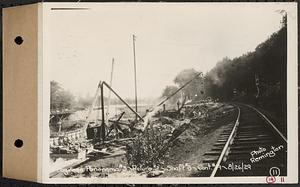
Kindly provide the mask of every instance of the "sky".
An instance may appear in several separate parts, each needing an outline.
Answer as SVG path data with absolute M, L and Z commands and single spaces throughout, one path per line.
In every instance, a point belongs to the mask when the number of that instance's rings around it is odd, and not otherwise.
M 160 96 L 164 88 L 168 85 L 173 85 L 174 78 L 182 70 L 191 68 L 206 73 L 219 61 L 226 57 L 233 58 L 254 50 L 256 46 L 264 41 L 274 32 L 279 30 L 282 16 L 279 12 L 279 6 L 267 4 L 256 5 L 250 4 L 236 4 L 174 3 L 99 3 L 95 4 L 89 3 L 71 3 L 53 4 L 49 3 L 45 8 L 43 40 L 44 50 L 44 63 L 50 64 L 51 80 L 57 81 L 66 89 L 70 91 L 75 95 L 93 95 L 100 80 L 110 83 L 110 78 L 112 58 L 115 58 L 112 87 L 124 98 L 134 98 L 133 34 L 136 35 L 136 51 L 138 98 L 155 98 Z M 79 7 L 90 8 L 86 10 L 50 10 L 54 7 Z

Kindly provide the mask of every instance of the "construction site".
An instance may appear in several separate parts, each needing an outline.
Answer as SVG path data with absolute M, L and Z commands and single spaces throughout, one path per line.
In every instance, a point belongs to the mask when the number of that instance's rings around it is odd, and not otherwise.
M 196 102 L 182 97 L 173 105 L 169 105 L 169 100 L 176 95 L 184 95 L 180 92 L 195 79 L 197 79 L 203 74 L 199 73 L 194 77 L 169 96 L 156 105 L 147 107 L 138 105 L 131 106 L 124 100 L 105 82 L 99 82 L 96 93 L 92 104 L 84 114 L 87 118 L 75 121 L 81 125 L 81 128 L 69 129 L 62 133 L 62 126 L 70 120 L 70 116 L 74 115 L 75 111 L 55 111 L 51 113 L 50 124 L 58 127 L 58 132 L 53 134 L 50 140 L 50 156 L 53 162 L 58 162 L 57 166 L 53 168 L 50 177 L 78 177 L 83 175 L 92 176 L 101 176 L 105 177 L 117 175 L 126 175 L 123 170 L 125 169 L 129 175 L 150 177 L 161 176 L 164 172 L 162 169 L 173 156 L 175 160 L 177 155 L 171 156 L 176 148 L 182 149 L 183 144 L 200 138 L 204 135 L 218 127 L 213 125 L 210 127 L 204 124 L 214 123 L 221 116 L 230 115 L 234 109 L 230 106 L 214 102 L 209 98 L 206 100 L 203 99 Z M 109 110 L 109 103 L 104 103 L 104 88 L 108 89 L 110 94 L 114 94 L 124 105 L 119 112 L 112 117 L 108 116 Z M 63 158 L 65 166 L 58 161 Z
M 51 90 L 51 111 L 49 124 L 50 130 L 50 165 L 49 178 L 86 178 L 167 177 L 200 177 L 235 176 L 269 176 L 270 168 L 277 167 L 283 177 L 287 175 L 287 126 L 286 78 L 284 73 L 286 53 L 281 49 L 282 43 L 286 38 L 286 26 L 284 21 L 281 29 L 264 42 L 254 51 L 233 59 L 225 58 L 205 74 L 192 68 L 187 69 L 182 62 L 181 72 L 173 80 L 174 85 L 167 85 L 156 80 L 152 86 L 142 83 L 143 88 L 150 92 L 158 86 L 162 94 L 150 102 L 142 101 L 138 96 L 137 72 L 135 54 L 135 38 L 133 34 L 134 69 L 133 74 L 134 82 L 127 81 L 126 85 L 113 85 L 114 59 L 113 57 L 109 81 L 100 80 L 95 86 L 96 92 L 91 100 L 82 102 L 82 106 L 68 103 L 72 97 L 68 92 L 55 96 L 61 88 L 54 82 L 50 82 L 56 90 Z M 122 86 L 129 92 L 134 92 L 134 97 L 123 98 L 121 92 L 117 91 Z M 168 73 L 168 67 L 160 66 L 167 71 L 156 75 L 162 77 Z M 152 80 L 153 77 L 143 76 L 143 81 Z M 271 55 L 279 56 L 266 61 Z M 127 85 L 134 85 L 134 90 L 129 89 Z M 277 58 L 279 62 L 271 62 Z M 128 73 L 123 75 L 128 79 Z M 263 53 L 266 57 L 260 57 Z
M 182 97 L 173 105 L 168 104 L 169 100 L 202 74 L 198 74 L 169 96 L 164 99 L 156 105 L 149 107 L 135 105 L 137 111 L 124 100 L 105 82 L 99 82 L 94 100 L 89 108 L 84 114 L 85 120 L 76 121 L 78 128 L 62 131 L 63 124 L 76 112 L 72 111 L 56 112 L 52 113 L 50 123 L 58 126 L 58 132 L 50 137 L 51 178 L 60 177 L 153 177 L 193 177 L 226 176 L 265 175 L 274 162 L 278 163 L 283 173 L 286 171 L 286 137 L 275 126 L 269 127 L 264 121 L 256 109 L 251 109 L 252 106 L 239 103 L 225 103 L 214 101 L 210 98 L 198 100 L 190 100 Z M 104 101 L 104 88 L 106 88 L 120 100 L 125 105 L 112 117 L 108 114 L 109 106 Z M 268 149 L 260 150 L 264 146 L 271 146 L 273 150 L 279 151 L 275 158 L 259 161 L 268 156 L 260 155 L 266 153 Z M 255 159 L 256 154 L 255 150 L 259 148 L 257 155 Z M 248 127 L 249 122 L 255 124 Z M 138 109 L 145 110 L 138 113 Z M 253 163 L 254 159 L 258 163 Z

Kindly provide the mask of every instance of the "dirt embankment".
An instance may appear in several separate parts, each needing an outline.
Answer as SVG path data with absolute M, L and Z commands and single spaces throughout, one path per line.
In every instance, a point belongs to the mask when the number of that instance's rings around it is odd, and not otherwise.
M 169 157 L 166 163 L 166 167 L 170 168 L 174 167 L 175 168 L 164 172 L 164 174 L 160 177 L 188 177 L 192 175 L 195 171 L 190 171 L 182 169 L 176 170 L 176 167 L 180 169 L 180 166 L 185 165 L 196 166 L 202 163 L 204 153 L 212 149 L 214 143 L 216 143 L 219 136 L 228 125 L 234 123 L 235 119 L 236 121 L 237 111 L 231 106 L 226 104 L 211 109 L 209 110 L 213 110 L 209 113 L 210 116 L 204 120 L 192 120 L 189 128 L 180 136 L 171 149 L 169 153 Z

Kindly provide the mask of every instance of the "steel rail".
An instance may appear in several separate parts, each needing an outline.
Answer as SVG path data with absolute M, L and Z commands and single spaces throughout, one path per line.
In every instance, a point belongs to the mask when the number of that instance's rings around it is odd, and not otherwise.
M 276 127 L 264 114 L 254 107 L 250 105 L 246 104 L 243 104 L 243 105 L 248 107 L 254 110 L 258 113 L 259 113 L 262 118 L 265 119 L 266 122 L 270 125 L 271 125 L 271 126 L 278 134 L 287 144 L 287 139 Z
M 240 112 L 240 108 L 237 106 L 236 106 L 238 110 L 238 114 L 235 124 L 231 133 L 222 151 L 214 168 L 214 169 L 211 174 L 210 177 L 214 177 L 222 161 L 228 153 L 229 147 L 231 143 L 232 145 L 233 140 L 235 136 L 236 131 L 239 124 Z

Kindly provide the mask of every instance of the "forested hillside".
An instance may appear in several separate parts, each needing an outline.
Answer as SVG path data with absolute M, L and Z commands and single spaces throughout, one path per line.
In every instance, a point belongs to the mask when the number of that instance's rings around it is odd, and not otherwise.
M 280 30 L 274 33 L 265 41 L 256 47 L 255 51 L 243 55 L 233 59 L 225 58 L 216 65 L 213 69 L 206 74 L 205 81 L 205 85 L 206 95 L 216 99 L 219 99 L 225 101 L 237 100 L 258 105 L 266 109 L 276 112 L 285 113 L 286 109 L 286 96 L 287 76 L 286 72 L 287 56 L 287 32 L 286 17 L 283 17 L 282 25 Z

